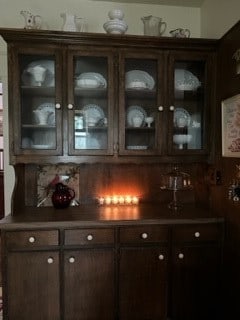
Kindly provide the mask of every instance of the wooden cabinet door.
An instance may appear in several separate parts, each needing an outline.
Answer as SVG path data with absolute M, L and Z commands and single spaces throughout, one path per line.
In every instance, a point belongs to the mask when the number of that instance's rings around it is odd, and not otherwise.
M 119 320 L 156 320 L 165 319 L 167 308 L 167 260 L 167 249 L 163 247 L 149 247 L 127 248 L 128 247 L 120 249 L 119 281 Z
M 168 115 L 169 120 L 168 123 L 168 153 L 173 154 L 197 154 L 199 155 L 208 153 L 208 137 L 210 137 L 210 132 L 211 126 L 209 126 L 210 121 L 211 103 L 212 105 L 211 88 L 214 84 L 213 60 L 211 55 L 207 53 L 191 52 L 182 51 L 177 53 L 173 51 L 170 53 L 168 66 L 169 70 L 168 77 L 169 84 L 168 89 L 168 103 L 169 108 Z
M 10 136 L 13 147 L 13 155 L 18 155 L 20 163 L 22 154 L 25 161 L 28 155 L 32 159 L 37 158 L 39 161 L 39 155 L 61 155 L 63 151 L 62 134 L 62 115 L 63 105 L 62 82 L 61 84 L 62 74 L 61 68 L 62 62 L 62 54 L 58 47 L 52 47 L 46 48 L 47 46 L 43 44 L 39 46 L 23 47 L 16 45 L 10 53 L 15 67 L 10 69 L 11 80 L 10 85 L 10 90 L 15 93 L 14 97 L 10 96 L 10 101 L 9 105 L 10 111 Z
M 36 320 L 60 320 L 60 300 L 59 277 L 59 256 L 58 252 L 49 251 L 47 252 L 19 252 L 9 253 L 7 257 L 7 262 L 6 282 L 7 286 L 4 295 L 5 300 L 4 303 L 4 319 L 13 320 L 29 320 L 34 318 Z
M 114 320 L 115 305 L 114 284 L 115 280 L 114 263 L 114 253 L 113 249 L 87 249 L 64 252 L 64 320 L 99 320 L 100 318 L 106 320 Z
M 180 320 L 221 319 L 221 314 L 219 306 L 220 300 L 220 286 L 219 279 L 221 279 L 220 275 L 221 257 L 221 252 L 218 246 L 202 245 L 204 246 L 186 246 L 182 247 L 178 246 L 173 249 L 172 271 L 171 306 L 171 319 Z

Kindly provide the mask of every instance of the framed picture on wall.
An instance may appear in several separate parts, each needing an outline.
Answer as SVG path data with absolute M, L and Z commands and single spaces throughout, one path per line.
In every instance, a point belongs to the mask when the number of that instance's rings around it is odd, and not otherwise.
M 222 157 L 240 157 L 240 94 L 239 94 L 232 97 L 222 101 Z

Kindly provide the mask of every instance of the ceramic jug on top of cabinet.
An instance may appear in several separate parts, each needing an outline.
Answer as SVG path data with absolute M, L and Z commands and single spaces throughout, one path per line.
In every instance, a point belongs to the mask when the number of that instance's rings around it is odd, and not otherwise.
M 163 22 L 161 18 L 150 15 L 151 16 L 142 17 L 141 20 L 143 21 L 144 25 L 144 35 L 155 36 L 161 36 L 165 31 L 167 26 L 166 22 Z

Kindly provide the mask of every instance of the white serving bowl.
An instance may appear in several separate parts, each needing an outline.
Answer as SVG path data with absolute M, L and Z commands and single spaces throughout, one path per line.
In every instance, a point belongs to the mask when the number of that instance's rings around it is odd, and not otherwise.
M 117 19 L 122 20 L 124 18 L 124 14 L 122 10 L 118 9 L 114 9 L 110 10 L 108 14 L 109 18 L 113 20 L 113 19 Z
M 174 135 L 173 136 L 173 142 L 178 145 L 179 145 L 179 149 L 183 149 L 183 144 L 186 144 L 190 142 L 192 138 L 192 135 L 186 134 L 176 134 Z
M 128 26 L 124 21 L 120 20 L 112 20 L 105 22 L 103 26 L 104 30 L 108 33 L 113 34 L 123 34 L 127 31 L 128 27 Z
M 76 79 L 75 82 L 76 86 L 84 88 L 97 88 L 101 85 L 100 84 L 96 79 Z

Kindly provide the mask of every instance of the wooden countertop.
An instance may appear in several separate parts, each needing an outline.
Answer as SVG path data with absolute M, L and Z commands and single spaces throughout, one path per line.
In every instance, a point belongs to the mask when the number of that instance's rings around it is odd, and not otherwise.
M 215 215 L 211 210 L 201 208 L 188 204 L 183 205 L 183 208 L 177 211 L 170 210 L 167 205 L 157 204 L 139 204 L 141 205 L 131 206 L 112 206 L 82 205 L 75 207 L 70 207 L 66 209 L 57 209 L 50 207 L 44 207 L 38 208 L 32 207 L 28 207 L 23 214 L 13 215 L 9 215 L 0 221 L 0 228 L 5 230 L 9 229 L 36 228 L 40 228 L 77 227 L 106 226 L 136 225 L 147 224 L 182 224 L 205 223 L 222 223 L 224 219 Z

